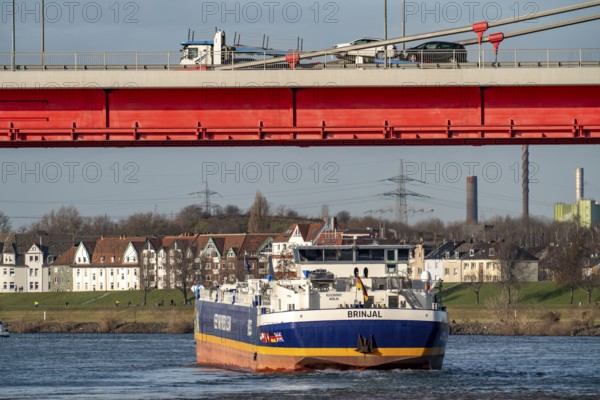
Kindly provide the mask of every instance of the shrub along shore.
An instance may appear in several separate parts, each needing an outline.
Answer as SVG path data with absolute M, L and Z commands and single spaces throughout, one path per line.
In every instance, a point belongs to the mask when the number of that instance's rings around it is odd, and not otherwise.
M 14 333 L 162 333 L 185 334 L 193 332 L 193 303 L 184 301 L 182 293 L 176 290 L 166 291 L 149 291 L 144 304 L 144 293 L 138 291 L 116 292 L 0 294 L 0 320 L 5 321 L 9 330 Z M 593 293 L 591 305 L 587 301 L 587 294 L 580 290 L 575 292 L 574 305 L 570 304 L 570 291 L 559 288 L 552 282 L 526 283 L 514 291 L 509 305 L 500 284 L 487 284 L 482 287 L 478 306 L 475 292 L 468 284 L 444 285 L 442 295 L 449 314 L 451 334 L 458 335 L 539 335 L 543 336 L 600 335 L 600 290 Z

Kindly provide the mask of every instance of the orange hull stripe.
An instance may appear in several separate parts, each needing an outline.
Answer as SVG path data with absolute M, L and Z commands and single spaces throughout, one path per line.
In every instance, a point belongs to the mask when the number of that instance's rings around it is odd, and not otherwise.
M 352 348 L 292 348 L 270 347 L 267 345 L 256 346 L 241 342 L 219 337 L 203 334 L 195 333 L 195 339 L 197 342 L 214 344 L 219 346 L 249 353 L 256 353 L 260 355 L 292 356 L 299 357 L 355 357 L 360 354 Z M 444 355 L 445 348 L 378 348 L 377 353 L 365 355 L 368 357 L 415 357 Z

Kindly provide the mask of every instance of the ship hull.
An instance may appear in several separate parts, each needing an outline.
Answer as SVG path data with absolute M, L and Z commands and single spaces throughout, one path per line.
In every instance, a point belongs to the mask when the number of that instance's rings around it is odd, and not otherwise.
M 196 352 L 198 364 L 204 366 L 258 372 L 318 370 L 326 369 L 355 370 L 377 369 L 382 370 L 406 368 L 411 369 L 441 369 L 448 335 L 447 319 L 445 311 L 395 309 L 350 309 L 294 311 L 261 315 L 259 308 L 198 301 L 196 308 Z

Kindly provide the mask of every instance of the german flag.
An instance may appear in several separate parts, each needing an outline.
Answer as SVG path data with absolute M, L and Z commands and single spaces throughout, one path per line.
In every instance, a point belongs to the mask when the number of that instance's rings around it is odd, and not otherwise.
M 366 289 L 360 277 L 357 276 L 356 279 L 356 284 L 357 290 L 363 291 L 362 292 L 365 304 L 368 301 L 369 297 Z

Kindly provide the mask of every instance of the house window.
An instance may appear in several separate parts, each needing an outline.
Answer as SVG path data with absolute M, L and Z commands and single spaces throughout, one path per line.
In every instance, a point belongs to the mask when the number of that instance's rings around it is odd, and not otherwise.
M 37 282 L 35 282 L 35 290 L 39 290 L 39 283 Z
M 489 251 L 489 255 L 490 257 L 494 257 L 495 255 L 495 250 L 494 248 L 490 248 Z
M 15 290 L 15 284 L 14 282 L 10 282 L 10 290 Z
M 114 290 L 114 283 L 111 282 L 110 287 L 111 290 Z
M 103 275 L 103 271 L 104 270 L 100 269 L 99 274 L 100 277 L 104 276 Z
M 7 276 L 5 275 L 7 275 L 7 270 L 5 267 L 3 270 L 3 275 Z
M 96 273 L 92 274 L 92 280 L 95 281 L 96 279 L 96 275 L 94 274 Z
M 29 287 L 30 285 L 29 289 L 32 290 L 33 290 L 33 286 L 34 288 L 33 283 L 34 282 L 30 282 L 30 283 Z
M 14 276 L 15 275 L 15 271 L 14 268 L 11 268 L 10 271 L 10 276 Z
M 33 257 L 31 254 L 29 257 L 29 261 L 33 261 Z
M 456 267 L 454 270 L 454 275 L 457 276 L 458 274 L 458 270 Z
M 33 275 L 33 269 L 30 269 L 29 272 L 29 276 L 32 277 Z
M 37 277 L 38 275 L 38 271 L 37 267 L 34 271 L 34 276 Z
M 104 263 L 105 259 L 105 257 L 100 257 L 100 262 L 103 263 Z
M 37 262 L 39 261 L 39 256 L 36 255 L 34 258 L 36 263 Z
M 475 250 L 474 249 L 470 249 L 469 254 L 472 258 L 475 254 Z
M 77 290 L 80 290 L 80 284 L 78 281 L 77 286 Z
M 450 273 L 448 268 L 447 267 L 444 271 L 445 275 L 449 275 Z

